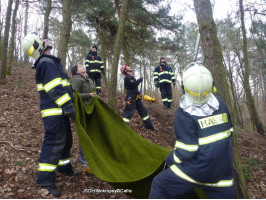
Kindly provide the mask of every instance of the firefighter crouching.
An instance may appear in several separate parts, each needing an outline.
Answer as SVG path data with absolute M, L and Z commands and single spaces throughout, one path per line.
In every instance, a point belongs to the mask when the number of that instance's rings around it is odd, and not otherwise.
M 180 105 L 175 113 L 174 124 L 174 130 L 176 137 L 175 147 L 166 159 L 166 163 L 169 168 L 157 175 L 153 180 L 150 194 L 150 198 L 154 198 L 159 199 L 163 198 L 168 199 L 177 198 L 196 187 L 202 188 L 206 193 L 210 199 L 230 199 L 235 198 L 234 190 L 233 186 L 234 182 L 233 161 L 230 141 L 232 137 L 233 127 L 231 120 L 230 114 L 225 104 L 211 93 L 214 88 L 213 79 L 211 74 L 207 68 L 200 64 L 192 63 L 186 67 L 183 73 L 182 83 L 185 95 L 181 96 Z
M 154 131 L 158 130 L 154 127 L 146 109 L 141 100 L 141 95 L 139 91 L 138 90 L 138 85 L 144 80 L 141 78 L 137 80 L 135 78 L 132 74 L 133 71 L 131 67 L 127 65 L 123 65 L 120 70 L 123 75 L 125 75 L 124 82 L 124 87 L 126 88 L 127 92 L 126 99 L 125 97 L 126 102 L 126 106 L 123 113 L 123 119 L 125 123 L 129 124 L 130 120 L 134 114 L 136 109 L 141 117 L 146 128 Z
M 22 40 L 22 48 L 24 53 L 32 57 L 36 60 L 33 67 L 36 71 L 35 77 L 38 91 L 40 95 L 40 107 L 44 125 L 45 134 L 40 155 L 37 179 L 37 185 L 38 185 L 48 190 L 53 196 L 58 197 L 62 195 L 57 189 L 55 185 L 55 170 L 63 174 L 67 174 L 69 175 L 76 174 L 76 172 L 72 167 L 70 157 L 70 151 L 72 144 L 72 136 L 69 117 L 74 119 L 76 114 L 72 101 L 73 99 L 73 92 L 68 79 L 68 75 L 64 72 L 60 63 L 61 60 L 51 54 L 52 45 L 50 43 L 47 39 L 42 40 L 35 34 L 29 34 Z

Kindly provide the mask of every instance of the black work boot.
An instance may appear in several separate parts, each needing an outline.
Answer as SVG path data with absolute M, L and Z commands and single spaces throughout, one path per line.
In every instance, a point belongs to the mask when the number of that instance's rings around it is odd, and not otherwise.
M 56 171 L 58 172 L 62 174 L 62 175 L 73 176 L 77 176 L 81 174 L 82 173 L 74 168 L 70 169 L 72 170 L 64 171 Z
M 61 192 L 57 189 L 55 185 L 52 185 L 48 186 L 40 186 L 43 188 L 48 190 L 49 194 L 51 194 L 55 197 L 60 197 L 61 196 Z
M 171 103 L 168 102 L 168 109 L 173 109 Z
M 158 129 L 153 126 L 151 127 L 149 127 L 147 128 L 153 131 L 158 131 Z

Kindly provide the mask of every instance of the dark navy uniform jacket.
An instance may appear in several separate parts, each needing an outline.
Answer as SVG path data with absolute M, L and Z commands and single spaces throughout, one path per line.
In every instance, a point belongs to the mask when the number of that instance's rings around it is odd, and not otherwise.
M 154 71 L 154 83 L 157 84 L 171 84 L 176 82 L 176 80 L 173 72 L 171 67 L 166 65 L 167 66 L 161 65 L 156 67 Z
M 183 109 L 179 107 L 175 112 L 174 129 L 176 137 L 176 142 L 174 150 L 169 154 L 166 160 L 167 163 L 175 174 L 188 181 L 196 184 L 217 187 L 224 187 L 233 185 L 233 161 L 230 141 L 233 128 L 229 111 L 223 102 L 217 98 L 219 102 L 219 109 L 209 116 L 193 116 L 188 113 L 183 111 Z
M 49 55 L 43 55 L 39 57 L 34 64 L 34 68 L 36 69 L 36 73 L 35 77 L 38 91 L 40 95 L 40 106 L 42 117 L 45 117 L 57 115 L 62 115 L 66 111 L 73 110 L 74 108 L 72 103 L 73 95 L 73 91 L 69 81 L 68 75 L 64 72 L 60 64 L 61 60 L 55 56 Z
M 132 98 L 133 101 L 137 96 L 138 95 L 140 94 L 138 90 L 138 86 L 140 82 L 140 79 L 136 80 L 134 76 L 130 75 L 126 75 L 124 79 L 124 87 L 126 88 L 127 92 L 127 97 L 129 96 L 133 97 Z
M 104 69 L 102 60 L 101 60 L 100 56 L 97 55 L 97 53 L 89 53 L 86 58 L 85 62 L 86 70 L 88 74 L 91 73 L 97 73 L 95 74 L 99 73 L 100 74 L 101 72 L 104 73 Z

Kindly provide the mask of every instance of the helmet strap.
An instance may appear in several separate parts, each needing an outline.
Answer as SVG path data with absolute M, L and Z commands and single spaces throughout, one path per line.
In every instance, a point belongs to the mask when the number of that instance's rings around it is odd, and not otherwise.
M 185 94 L 185 91 L 182 79 L 181 82 L 182 93 Z

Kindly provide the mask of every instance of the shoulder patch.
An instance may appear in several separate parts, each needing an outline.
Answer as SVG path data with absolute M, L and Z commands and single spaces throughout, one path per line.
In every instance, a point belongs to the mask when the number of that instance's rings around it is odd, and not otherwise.
M 135 82 L 134 78 L 132 77 L 134 76 L 128 76 L 128 80 L 131 82 Z

